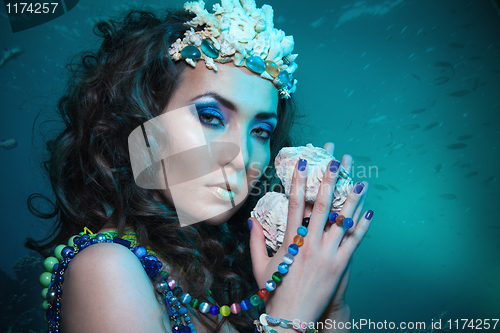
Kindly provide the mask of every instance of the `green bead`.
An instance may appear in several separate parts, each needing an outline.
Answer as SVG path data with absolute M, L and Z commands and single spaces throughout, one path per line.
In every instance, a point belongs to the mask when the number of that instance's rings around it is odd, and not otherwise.
M 44 268 L 47 272 L 51 272 L 51 274 L 54 270 L 53 268 L 55 264 L 57 264 L 60 262 L 54 257 L 48 257 L 44 260 L 43 264 Z
M 213 295 L 212 294 L 211 290 L 209 289 L 206 290 L 206 295 L 209 296 Z
M 46 299 L 47 291 L 48 293 L 48 288 L 43 288 L 41 294 L 42 298 Z
M 47 300 L 44 300 L 42 304 L 42 309 L 45 311 L 47 311 L 49 306 L 48 307 L 48 303 Z
M 272 275 L 272 280 L 278 283 L 279 282 L 283 281 L 282 280 L 283 274 L 278 271 L 276 272 Z
M 262 299 L 257 295 L 254 295 L 250 297 L 250 302 L 253 306 L 257 306 L 261 303 Z
M 254 72 L 259 73 L 259 74 L 264 72 L 266 68 L 266 66 L 263 60 L 258 56 L 254 56 L 247 58 L 245 64 L 246 62 L 246 67 L 253 71 Z
M 211 58 L 216 58 L 219 56 L 219 52 L 215 47 L 209 40 L 205 39 L 203 39 L 201 43 L 201 48 L 204 54 Z
M 186 59 L 190 58 L 191 59 L 198 59 L 201 57 L 201 53 L 199 49 L 196 47 L 192 45 L 188 45 L 182 49 L 181 52 L 181 56 Z
M 79 235 L 75 235 L 71 237 L 68 242 L 68 246 L 69 246 L 73 247 L 74 245 L 74 241 L 73 243 L 74 238 L 78 236 Z
M 200 303 L 198 299 L 196 298 L 192 298 L 191 303 L 190 301 L 190 306 L 194 309 L 198 309 Z
M 165 271 L 161 271 L 160 274 L 165 280 L 167 280 L 169 276 L 168 272 Z
M 52 273 L 48 272 L 45 272 L 41 274 L 39 278 L 39 282 L 42 287 L 47 288 L 49 285 L 51 281 L 52 277 Z
M 63 244 L 62 244 L 60 245 L 59 245 L 55 248 L 54 253 L 56 258 L 61 261 L 63 260 L 61 253 L 61 251 L 67 246 Z

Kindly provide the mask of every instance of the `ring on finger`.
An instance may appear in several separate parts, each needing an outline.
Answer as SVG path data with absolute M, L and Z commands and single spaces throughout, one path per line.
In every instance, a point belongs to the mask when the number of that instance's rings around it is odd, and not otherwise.
M 328 220 L 340 226 L 343 226 L 347 228 L 351 228 L 353 226 L 354 222 L 352 219 L 353 218 L 346 217 L 335 212 L 331 212 L 329 215 Z

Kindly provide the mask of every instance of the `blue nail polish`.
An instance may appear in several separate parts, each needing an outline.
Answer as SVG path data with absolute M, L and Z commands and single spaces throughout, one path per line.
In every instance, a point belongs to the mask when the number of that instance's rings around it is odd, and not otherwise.
M 249 230 L 252 230 L 252 225 L 253 227 L 252 220 L 250 219 L 248 219 L 248 226 Z
M 340 162 L 335 160 L 331 162 L 330 166 L 330 170 L 332 173 L 336 173 L 339 170 Z
M 371 220 L 372 216 L 373 216 L 373 212 L 372 210 L 368 210 L 365 215 L 365 217 L 367 220 Z
M 358 182 L 355 187 L 353 191 L 356 194 L 360 194 L 364 187 L 364 184 L 360 182 Z
M 303 159 L 300 159 L 298 165 L 298 170 L 300 171 L 304 171 L 306 168 L 307 164 L 307 160 Z

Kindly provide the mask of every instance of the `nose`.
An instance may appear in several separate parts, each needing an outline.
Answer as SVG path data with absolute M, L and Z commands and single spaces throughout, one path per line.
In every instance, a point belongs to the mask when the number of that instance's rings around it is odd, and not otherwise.
M 248 166 L 249 160 L 249 150 L 247 137 L 243 131 L 234 131 L 233 133 L 229 133 L 221 137 L 217 145 L 221 147 L 218 150 L 218 162 L 220 166 L 225 167 L 231 165 L 235 170 L 237 172 L 245 170 Z

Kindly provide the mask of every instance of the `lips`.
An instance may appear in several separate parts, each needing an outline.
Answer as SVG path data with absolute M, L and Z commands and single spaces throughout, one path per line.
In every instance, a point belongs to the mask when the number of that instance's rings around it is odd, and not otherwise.
M 234 194 L 238 194 L 238 193 L 240 190 L 236 184 L 234 183 L 230 183 L 220 182 L 222 183 L 218 183 L 207 185 L 207 187 L 219 187 L 223 189 L 228 191 L 232 191 Z

